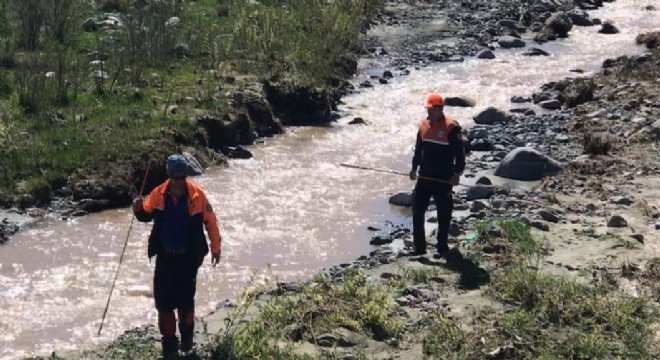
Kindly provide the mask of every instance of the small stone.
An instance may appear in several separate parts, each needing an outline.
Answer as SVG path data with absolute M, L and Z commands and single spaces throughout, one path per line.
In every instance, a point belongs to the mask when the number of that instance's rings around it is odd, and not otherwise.
M 488 207 L 484 202 L 477 200 L 473 202 L 470 208 L 470 212 L 474 213 L 477 212 L 481 211 L 487 208 Z
M 387 272 L 383 272 L 380 277 L 384 279 L 390 279 L 399 280 L 403 277 L 402 276 L 397 274 Z
M 541 209 L 538 213 L 540 217 L 544 220 L 548 222 L 554 223 L 558 223 L 560 219 L 557 215 L 547 210 L 543 209 Z
M 540 221 L 536 220 L 531 222 L 530 226 L 539 230 L 547 232 L 548 230 L 549 232 L 549 226 L 547 223 Z
M 410 301 L 407 297 L 403 296 L 395 300 L 397 303 L 398 304 L 402 306 L 406 306 L 410 305 Z
M 390 236 L 376 236 L 370 240 L 370 244 L 378 246 L 381 245 L 389 244 L 393 242 L 393 238 Z
M 400 192 L 390 197 L 389 202 L 389 204 L 400 206 L 404 206 L 407 207 L 412 206 L 413 201 L 413 197 L 412 192 Z
M 355 118 L 348 123 L 351 125 L 365 125 L 366 123 L 366 122 L 363 118 L 359 117 L 357 117 Z
M 632 235 L 631 234 L 631 239 L 632 238 L 638 241 L 639 243 L 644 244 L 644 238 L 643 234 L 636 233 Z
M 656 230 L 660 230 L 660 222 L 655 224 L 655 228 Z
M 607 224 L 607 227 L 617 228 L 621 228 L 626 227 L 628 226 L 627 222 L 623 217 L 618 215 L 613 215 L 609 220 Z
M 611 199 L 611 203 L 619 205 L 625 205 L 627 206 L 632 204 L 632 200 L 630 198 L 623 196 L 616 196 Z

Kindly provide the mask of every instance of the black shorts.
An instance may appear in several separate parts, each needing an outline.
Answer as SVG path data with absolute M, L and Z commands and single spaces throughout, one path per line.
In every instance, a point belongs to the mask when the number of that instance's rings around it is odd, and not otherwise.
M 196 278 L 198 270 L 198 263 L 191 254 L 172 254 L 160 252 L 156 257 L 156 264 L 154 276 L 154 296 L 156 309 L 160 312 L 170 312 L 176 309 L 186 311 L 194 309 L 194 301 L 196 290 Z

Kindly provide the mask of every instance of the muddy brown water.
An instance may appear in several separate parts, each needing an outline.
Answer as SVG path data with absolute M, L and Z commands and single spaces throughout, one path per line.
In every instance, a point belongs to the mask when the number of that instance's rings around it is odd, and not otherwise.
M 633 43 L 637 33 L 660 28 L 660 13 L 641 10 L 646 4 L 660 8 L 660 1 L 620 0 L 590 14 L 604 20 L 612 20 L 622 32 L 614 35 L 598 35 L 598 26 L 572 29 L 570 38 L 539 46 L 551 53 L 550 57 L 520 57 L 525 49 L 497 51 L 495 60 L 468 60 L 462 63 L 444 64 L 412 71 L 410 75 L 345 98 L 342 107 L 347 116 L 328 128 L 291 128 L 288 133 L 251 147 L 255 157 L 250 160 L 235 160 L 225 169 L 212 168 L 195 180 L 203 186 L 218 216 L 223 238 L 223 255 L 221 265 L 214 269 L 208 261 L 199 271 L 197 300 L 198 314 L 209 313 L 225 298 L 233 298 L 253 274 L 260 276 L 271 270 L 282 280 L 305 278 L 330 265 L 348 262 L 371 251 L 367 226 L 386 220 L 409 224 L 410 211 L 388 205 L 387 198 L 392 193 L 409 190 L 413 184 L 405 177 L 345 168 L 340 163 L 357 164 L 408 172 L 417 124 L 424 116 L 423 102 L 427 93 L 436 91 L 449 95 L 466 95 L 477 100 L 476 108 L 447 108 L 448 114 L 465 126 L 470 126 L 472 117 L 487 107 L 512 108 L 509 99 L 516 95 L 528 96 L 544 83 L 570 76 L 580 76 L 568 70 L 579 68 L 591 75 L 606 58 L 644 52 Z M 111 340 L 128 328 L 156 322 L 150 286 L 153 266 L 146 258 L 146 238 L 151 225 L 138 223 L 134 225 L 101 338 L 95 336 L 131 218 L 130 209 L 118 209 L 67 221 L 47 219 L 14 236 L 0 250 L 0 358 L 9 359 L 77 348 L 91 347 Z M 384 41 L 398 41 L 392 33 L 377 27 L 371 31 L 383 33 Z M 352 126 L 347 123 L 355 117 L 365 118 L 369 126 Z M 363 73 L 378 64 L 361 61 Z

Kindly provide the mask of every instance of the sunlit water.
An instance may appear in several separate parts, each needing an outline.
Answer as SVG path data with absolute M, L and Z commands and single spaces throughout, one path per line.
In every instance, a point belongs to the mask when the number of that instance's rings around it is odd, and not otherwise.
M 213 270 L 208 262 L 199 270 L 197 302 L 199 315 L 211 311 L 222 299 L 234 297 L 253 272 L 263 273 L 270 263 L 274 273 L 287 280 L 308 276 L 324 267 L 352 260 L 370 251 L 368 226 L 384 219 L 409 222 L 409 212 L 387 205 L 387 196 L 398 191 L 409 190 L 413 184 L 404 177 L 361 171 L 337 166 L 341 163 L 361 164 L 408 172 L 417 124 L 424 116 L 423 101 L 428 92 L 436 91 L 448 95 L 466 95 L 479 101 L 474 109 L 447 108 L 448 114 L 465 126 L 470 126 L 472 117 L 488 106 L 509 109 L 512 95 L 529 95 L 546 82 L 579 75 L 568 71 L 578 68 L 590 73 L 597 71 L 605 59 L 645 51 L 634 44 L 634 37 L 641 32 L 660 28 L 660 12 L 641 11 L 644 5 L 660 6 L 660 0 L 620 0 L 590 14 L 603 20 L 613 20 L 621 32 L 615 35 L 598 35 L 599 26 L 572 29 L 569 38 L 540 46 L 553 54 L 549 57 L 523 57 L 524 49 L 496 51 L 496 60 L 471 60 L 412 71 L 410 75 L 345 98 L 343 108 L 347 115 L 330 128 L 303 128 L 252 147 L 254 159 L 232 161 L 228 169 L 212 169 L 195 180 L 203 186 L 219 217 L 224 249 L 221 265 Z M 125 209 L 104 212 L 69 221 L 50 220 L 15 236 L 0 251 L 0 358 L 12 358 L 92 346 L 111 340 L 127 328 L 155 322 L 156 314 L 150 293 L 153 264 L 146 259 L 146 238 L 151 225 L 138 223 L 134 226 L 101 337 L 95 337 L 132 214 Z M 369 126 L 346 125 L 353 117 L 363 117 Z

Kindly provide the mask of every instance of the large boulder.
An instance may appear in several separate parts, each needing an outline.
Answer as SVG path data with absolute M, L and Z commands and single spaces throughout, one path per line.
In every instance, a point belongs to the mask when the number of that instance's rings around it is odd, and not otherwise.
M 476 124 L 491 125 L 505 122 L 509 121 L 509 118 L 504 112 L 493 107 L 489 107 L 478 115 L 473 119 Z
M 511 151 L 502 161 L 496 170 L 495 175 L 505 178 L 524 181 L 531 181 L 540 180 L 546 176 L 553 176 L 562 170 L 563 166 L 561 163 L 543 154 L 532 148 L 525 147 L 521 147 Z
M 573 28 L 573 23 L 570 17 L 564 12 L 558 12 L 546 20 L 545 24 L 547 28 L 559 38 L 564 38 L 568 37 L 568 32 Z

